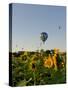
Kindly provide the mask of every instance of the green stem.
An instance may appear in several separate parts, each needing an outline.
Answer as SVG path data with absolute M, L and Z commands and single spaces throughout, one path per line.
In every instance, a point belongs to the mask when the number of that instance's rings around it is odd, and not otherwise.
M 36 85 L 36 82 L 35 71 L 33 72 L 34 80 L 34 85 Z

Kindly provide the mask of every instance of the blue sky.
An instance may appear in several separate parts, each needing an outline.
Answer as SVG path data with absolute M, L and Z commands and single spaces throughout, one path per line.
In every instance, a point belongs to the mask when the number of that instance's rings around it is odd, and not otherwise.
M 40 46 L 41 41 L 40 38 L 40 33 L 43 32 L 47 32 L 48 34 L 48 38 L 46 42 L 45 43 L 44 48 L 45 50 L 50 49 L 58 48 L 62 51 L 65 51 L 66 49 L 66 7 L 62 6 L 54 6 L 40 5 L 36 5 L 20 4 L 13 4 L 12 22 L 12 51 L 15 51 L 16 50 L 16 46 L 17 44 L 18 50 L 22 50 L 23 47 L 25 51 L 26 50 L 37 50 Z M 59 29 L 59 26 L 61 26 L 61 29 Z

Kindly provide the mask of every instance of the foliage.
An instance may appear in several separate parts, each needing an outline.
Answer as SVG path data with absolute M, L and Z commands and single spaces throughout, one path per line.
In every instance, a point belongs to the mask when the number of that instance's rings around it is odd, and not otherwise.
M 53 56 L 56 57 L 50 53 L 50 50 L 46 50 L 48 51 L 43 51 L 43 53 L 41 52 L 28 52 L 22 51 L 24 52 L 19 54 L 19 56 L 17 53 L 17 55 L 13 53 L 12 54 L 12 86 L 24 86 L 39 85 L 54 84 L 65 83 L 66 81 L 66 65 L 65 61 L 67 60 L 64 60 L 66 56 L 66 54 L 63 55 L 58 53 L 56 59 L 57 61 L 56 66 L 57 64 L 57 69 L 55 69 L 55 67 L 54 63 L 52 63 L 54 60 L 52 58 Z M 49 69 L 49 65 L 47 68 L 47 65 L 45 65 L 51 62 L 52 64 L 52 66 L 51 64 Z M 49 62 L 48 63 L 45 64 L 45 62 Z

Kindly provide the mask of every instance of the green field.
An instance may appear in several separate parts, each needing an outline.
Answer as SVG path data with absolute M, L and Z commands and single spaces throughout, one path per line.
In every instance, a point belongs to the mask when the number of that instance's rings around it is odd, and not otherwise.
M 38 51 L 34 52 L 22 51 L 11 53 L 10 54 L 9 58 L 12 63 L 11 65 L 12 75 L 12 86 L 27 86 L 40 85 L 55 84 L 61 84 L 66 83 L 66 54 L 65 52 L 61 53 L 63 52 L 58 52 L 55 57 L 55 52 L 53 49 L 51 53 L 51 50 L 47 50 L 45 51 L 41 50 L 40 52 Z

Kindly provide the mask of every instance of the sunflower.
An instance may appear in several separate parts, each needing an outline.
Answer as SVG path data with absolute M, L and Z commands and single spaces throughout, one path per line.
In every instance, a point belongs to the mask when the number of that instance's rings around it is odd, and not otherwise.
M 24 55 L 28 55 L 28 52 L 26 51 L 25 50 Z
M 59 53 L 59 49 L 55 48 L 54 47 L 54 52 L 55 54 Z
M 53 66 L 53 62 L 51 57 L 50 54 L 49 55 L 48 60 L 47 58 L 44 62 L 44 66 L 48 68 L 51 68 Z
M 56 60 L 57 55 L 56 52 L 52 58 L 53 60 L 54 69 L 57 70 L 57 58 Z
M 30 70 L 35 71 L 36 69 L 36 61 L 32 60 L 34 61 L 30 62 L 29 67 Z

